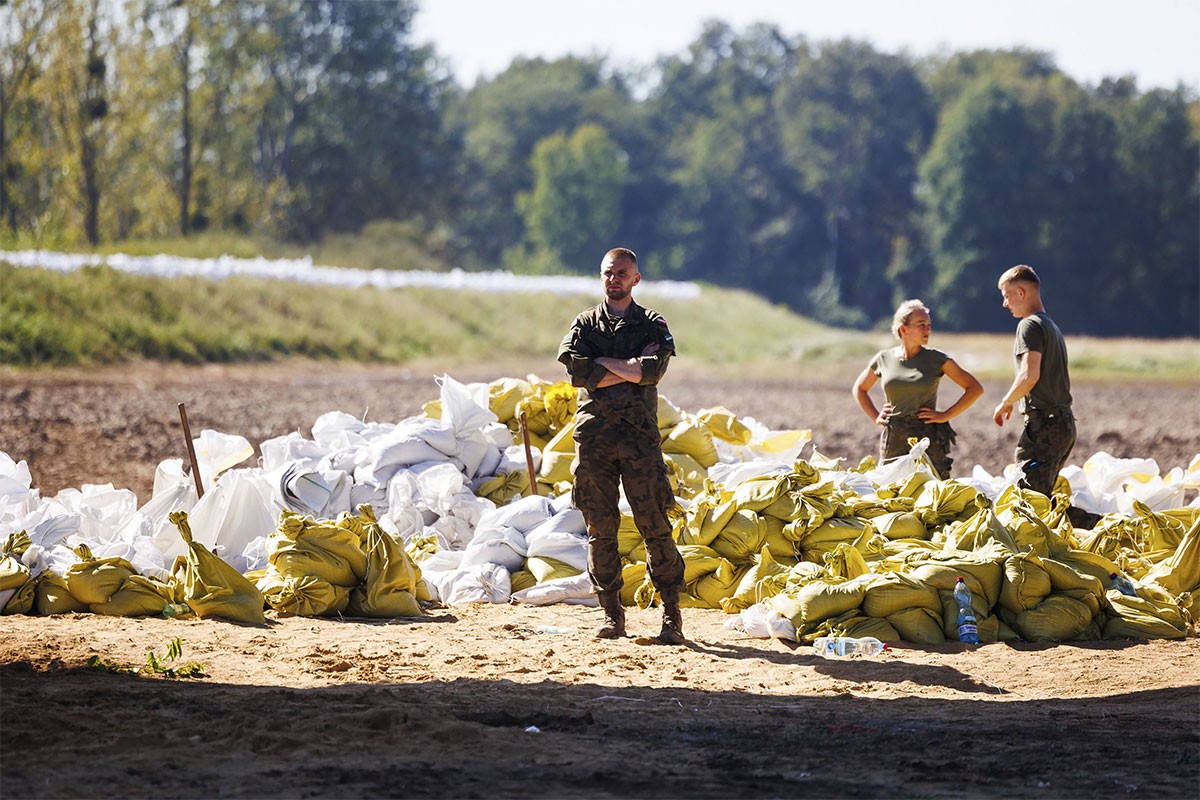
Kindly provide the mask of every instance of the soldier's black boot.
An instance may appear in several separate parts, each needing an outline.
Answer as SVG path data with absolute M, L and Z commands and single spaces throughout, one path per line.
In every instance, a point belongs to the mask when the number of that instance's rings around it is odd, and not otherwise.
M 617 639 L 625 636 L 625 614 L 621 602 L 619 592 L 598 592 L 600 604 L 605 613 L 604 621 L 597 629 L 595 633 L 596 638 L 603 639 Z
M 683 633 L 682 618 L 679 603 L 679 592 L 675 591 L 664 591 L 660 592 L 663 603 L 663 625 L 657 639 L 664 644 L 677 645 L 685 643 L 686 639 Z

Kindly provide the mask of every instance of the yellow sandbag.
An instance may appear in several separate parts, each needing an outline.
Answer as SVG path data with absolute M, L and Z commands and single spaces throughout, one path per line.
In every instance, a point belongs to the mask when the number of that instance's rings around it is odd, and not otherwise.
M 993 510 L 991 502 L 986 495 L 978 494 L 975 498 L 973 505 L 976 510 L 969 518 L 962 522 L 948 524 L 944 527 L 941 535 L 933 537 L 934 541 L 942 540 L 944 551 L 963 551 L 967 552 L 979 550 L 994 542 L 1010 552 L 1017 552 L 1021 551 L 1011 533 L 999 520 Z
M 832 577 L 847 578 L 856 578 L 870 571 L 862 554 L 852 546 L 842 542 L 836 546 L 832 552 L 826 554 L 823 558 L 827 574 Z
M 773 516 L 761 515 L 766 528 L 765 542 L 775 560 L 783 562 L 793 562 L 798 559 L 799 555 L 796 548 L 796 544 L 784 534 L 784 528 L 787 523 L 783 520 Z
M 505 377 L 493 381 L 488 385 L 489 399 L 489 409 L 496 415 L 499 422 L 505 424 L 517 416 L 517 407 L 521 400 L 533 394 L 533 388 L 529 381 Z
M 921 494 L 922 488 L 926 483 L 935 479 L 926 471 L 917 471 L 903 478 L 880 487 L 875 493 L 877 497 L 883 499 L 906 498 L 913 500 Z
M 88 605 L 105 603 L 111 595 L 117 591 L 126 579 L 137 572 L 135 567 L 126 559 L 118 557 L 102 559 L 94 559 L 86 545 L 79 545 L 75 550 L 82 560 L 68 567 L 64 575 L 69 592 L 78 600 Z
M 686 420 L 676 425 L 662 443 L 663 452 L 683 453 L 691 456 L 706 469 L 719 462 L 719 458 L 711 431 L 700 422 L 693 420 Z
M 766 524 L 760 515 L 752 511 L 738 509 L 727 524 L 711 543 L 711 547 L 721 555 L 735 561 L 743 561 L 752 557 L 766 545 Z
M 166 605 L 174 601 L 174 586 L 147 576 L 136 574 L 128 577 L 117 591 L 104 603 L 90 605 L 90 612 L 110 616 L 132 617 L 161 615 Z
M 283 509 L 278 526 L 269 536 L 266 545 L 267 561 L 284 576 L 295 577 L 310 575 L 340 586 L 354 587 L 364 579 L 367 566 L 367 556 L 356 533 L 327 520 L 317 520 Z
M 919 644 L 943 644 L 946 640 L 941 613 L 922 607 L 912 607 L 895 612 L 886 617 L 888 623 L 894 627 L 903 641 Z
M 35 590 L 34 610 L 38 615 L 45 616 L 70 613 L 78 613 L 88 611 L 88 605 L 80 601 L 70 594 L 65 578 L 57 573 L 47 570 L 40 575 Z
M 281 616 L 299 616 L 304 617 L 333 616 L 346 611 L 350 599 L 351 587 L 339 586 L 311 575 L 287 576 L 270 569 L 258 583 L 266 603 Z
M 1108 639 L 1125 637 L 1143 639 L 1179 639 L 1188 637 L 1192 627 L 1191 620 L 1174 601 L 1156 599 L 1152 597 L 1128 597 L 1115 590 L 1109 590 L 1107 598 L 1113 613 L 1103 626 L 1103 638 Z
M 475 490 L 475 495 L 489 500 L 498 506 L 506 505 L 514 499 L 527 495 L 529 491 L 529 479 L 528 470 L 521 469 L 496 475 L 482 482 Z
M 1083 571 L 1076 569 L 1072 563 L 1051 558 L 1043 558 L 1041 563 L 1051 581 L 1052 591 L 1081 590 L 1095 594 L 1097 598 L 1103 597 L 1105 592 L 1105 583 L 1095 576 Z
M 765 475 L 748 479 L 736 487 L 733 492 L 733 498 L 739 509 L 745 510 L 760 511 L 770 506 L 787 493 L 790 485 L 785 475 Z
M 900 512 L 886 512 L 870 519 L 876 531 L 890 540 L 905 539 L 928 540 L 929 532 L 919 514 L 911 511 Z
M 1020 551 L 1031 550 L 1041 556 L 1058 556 L 1070 549 L 1069 543 L 1061 536 L 1047 526 L 1029 503 L 1024 500 L 1019 490 L 1011 486 L 997 499 L 995 510 L 997 519 L 1010 532 Z
M 948 554 L 940 553 L 935 557 L 922 560 L 910 569 L 907 574 L 937 590 L 949 592 L 953 590 L 958 577 L 962 576 L 972 592 L 973 604 L 978 603 L 980 612 L 987 613 L 999 602 L 1004 571 L 1004 564 L 1007 559 L 986 558 L 984 554 Z
M 791 588 L 770 599 L 771 607 L 793 622 L 798 629 L 805 624 L 815 623 L 837 616 L 860 606 L 871 576 L 845 581 L 835 581 L 831 579 L 817 579 L 795 589 Z
M 768 591 L 764 591 L 763 584 L 774 576 L 787 575 L 790 568 L 775 561 L 768 547 L 764 546 L 760 551 L 754 564 L 744 572 L 740 574 L 736 588 L 718 605 L 728 613 L 736 613 L 778 593 L 775 585 Z
M 799 485 L 803 479 L 794 474 L 789 480 L 792 487 L 789 491 L 783 492 L 776 501 L 762 510 L 763 515 L 773 516 L 794 523 L 788 528 L 795 533 L 789 534 L 792 538 L 797 539 L 814 530 L 834 515 L 837 509 L 832 499 L 834 485 L 829 481 L 808 485 Z
M 1143 577 L 1143 581 L 1158 584 L 1172 594 L 1190 593 L 1200 588 L 1200 518 L 1197 519 L 1183 536 L 1179 545 L 1171 557 L 1155 566 Z
M 347 611 L 350 615 L 386 618 L 423 616 L 423 612 L 415 597 L 421 577 L 421 570 L 408 556 L 400 542 L 394 539 L 381 528 L 370 505 L 360 505 L 357 516 L 345 515 L 339 520 L 339 526 L 356 533 L 367 555 L 367 569 L 362 585 L 351 590 Z
M 236 570 L 199 543 L 194 541 L 185 511 L 169 513 L 168 518 L 178 529 L 187 546 L 187 555 L 177 557 L 172 571 L 176 584 L 175 601 L 187 604 L 199 618 L 222 617 L 229 620 L 261 625 L 266 623 L 263 611 L 264 599 L 258 589 Z M 74 587 L 68 583 L 74 595 Z
M 952 480 L 940 481 L 933 480 L 923 483 L 914 503 L 914 511 L 919 514 L 927 527 L 932 528 L 940 526 L 957 519 L 964 519 L 974 514 L 978 508 L 974 502 L 979 493 L 974 487 Z
M 573 481 L 572 467 L 576 453 L 575 445 L 572 435 L 574 428 L 573 422 L 560 431 L 550 440 L 542 451 L 542 460 L 537 477 L 539 485 L 553 486 L 560 483 Z
M 1088 551 L 1073 549 L 1057 555 L 1055 559 L 1069 566 L 1078 572 L 1095 577 L 1106 586 L 1112 573 L 1121 571 L 1117 564 L 1104 556 Z
M 631 514 L 622 514 L 620 518 L 617 535 L 618 543 L 618 552 L 624 559 L 637 560 L 630 558 L 631 554 L 640 547 L 644 546 L 644 541 Z
M 907 575 L 890 573 L 875 576 L 866 589 L 861 606 L 863 613 L 873 617 L 887 618 L 909 608 L 924 608 L 934 611 L 940 611 L 941 603 L 936 589 Z
M 753 437 L 752 431 L 731 412 L 722 406 L 718 406 L 714 408 L 701 410 L 697 415 L 697 419 L 710 430 L 713 436 L 726 442 L 741 446 L 749 445 Z
M 1155 512 L 1142 502 L 1133 500 L 1132 509 L 1136 517 L 1141 521 L 1143 532 L 1141 551 L 1146 552 L 1162 550 L 1175 551 L 1180 545 L 1189 528 L 1179 518 Z
M 531 572 L 526 569 L 522 569 L 515 572 L 511 573 L 510 580 L 511 593 L 516 593 L 531 588 L 537 584 L 537 579 Z
M 681 453 L 664 453 L 664 459 L 671 468 L 672 472 L 676 477 L 676 495 L 684 497 L 693 497 L 703 491 L 704 483 L 707 478 L 707 470 L 689 455 Z
M 855 611 L 851 611 L 834 619 L 826 620 L 815 626 L 809 625 L 804 628 L 802 636 L 806 642 L 821 636 L 846 637 L 857 638 L 872 637 L 884 642 L 898 642 L 903 638 L 896 628 L 884 619 L 869 617 Z
M 4 615 L 23 614 L 28 614 L 32 611 L 36 594 L 37 578 L 28 578 L 8 599 L 0 613 Z
M 578 406 L 578 389 L 566 381 L 558 381 L 547 387 L 544 398 L 544 404 L 551 431 L 560 431 L 572 429 Z
M 695 500 L 686 512 L 686 525 L 679 538 L 680 544 L 690 544 L 709 546 L 725 527 L 738 509 L 731 496 L 724 496 L 719 493 L 706 493 Z
M 688 588 L 688 592 L 695 600 L 698 607 L 721 609 L 723 600 L 733 595 L 736 590 L 744 571 L 740 571 L 727 560 L 722 560 L 717 569 L 701 578 Z
M 686 415 L 681 409 L 660 393 L 657 402 L 657 420 L 659 428 L 664 437 L 677 425 L 686 419 Z
M 622 569 L 622 575 L 623 585 L 620 591 L 620 598 L 623 606 L 636 606 L 636 594 L 640 586 L 649 580 L 647 565 L 644 561 L 637 561 L 623 564 Z
M 1081 601 L 1061 594 L 1052 594 L 1035 607 L 1017 614 L 1011 621 L 1013 629 L 1026 641 L 1037 642 L 1056 642 L 1098 638 L 1099 630 L 1094 629 L 1094 616 L 1088 605 Z
M 16 557 L 9 555 L 0 560 L 0 591 L 20 588 L 30 577 L 30 573 L 27 567 Z
M 547 557 L 533 556 L 526 560 L 525 568 L 533 575 L 538 584 L 554 579 L 570 577 L 581 574 L 582 570 L 557 559 Z
M 1011 556 L 1004 564 L 1004 573 L 998 605 L 1016 614 L 1020 614 L 1041 604 L 1050 593 L 1052 588 L 1049 576 L 1043 567 L 1039 557 L 1031 553 L 1022 553 Z
M 867 521 L 852 517 L 832 517 L 815 529 L 798 538 L 798 549 L 805 560 L 822 563 L 825 554 L 831 552 L 841 543 L 852 544 L 856 542 L 870 523 Z M 785 526 L 785 534 L 790 538 L 794 537 L 789 532 L 789 528 Z

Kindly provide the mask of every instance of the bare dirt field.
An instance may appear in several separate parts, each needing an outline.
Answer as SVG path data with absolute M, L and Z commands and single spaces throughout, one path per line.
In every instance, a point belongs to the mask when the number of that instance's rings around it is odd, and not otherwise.
M 630 611 L 629 637 L 611 643 L 590 638 L 600 612 L 587 606 L 469 606 L 435 609 L 420 623 L 269 617 L 263 629 L 215 620 L 128 619 L 75 614 L 52 618 L 0 616 L 0 798 L 151 797 L 1023 797 L 1200 797 L 1200 639 L 897 647 L 876 657 L 826 660 L 793 643 L 748 638 L 722 627 L 729 617 L 717 611 L 684 610 L 689 645 L 673 648 L 648 643 L 659 622 L 655 611 Z M 336 409 L 384 422 L 412 416 L 438 394 L 433 368 L 371 370 L 323 365 L 191 368 L 141 365 L 84 372 L 0 373 L 0 449 L 27 463 L 43 496 L 86 483 L 113 483 L 149 500 L 155 466 L 164 458 L 185 457 L 177 404 L 186 403 L 194 436 L 204 427 L 244 436 L 253 443 L 309 427 L 321 413 Z M 660 389 L 686 412 L 721 405 L 775 428 L 810 428 L 819 451 L 854 462 L 875 451 L 876 432 L 850 399 L 849 379 L 734 379 L 675 369 Z M 1120 457 L 1155 457 L 1163 470 L 1186 465 L 1200 449 L 1200 385 L 1075 384 L 1080 433 L 1073 462 L 1101 450 Z M 985 397 L 958 421 L 957 475 L 979 464 L 995 475 L 1009 462 L 1019 428 L 993 426 L 989 412 L 1005 385 L 985 382 Z M 142 666 L 178 636 L 185 660 L 202 663 L 204 678 L 174 679 L 88 669 L 92 655 L 118 666 Z M 555 380 L 560 372 L 551 363 L 468 368 L 450 374 L 467 382 L 533 373 Z M 538 634 L 541 625 L 573 627 L 575 634 Z

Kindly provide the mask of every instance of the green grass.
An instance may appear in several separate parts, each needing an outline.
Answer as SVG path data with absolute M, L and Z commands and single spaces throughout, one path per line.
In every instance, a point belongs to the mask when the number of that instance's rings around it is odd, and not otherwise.
M 599 281 L 595 295 L 565 297 L 547 294 L 489 293 L 419 288 L 388 290 L 322 287 L 246 278 L 213 281 L 185 276 L 169 280 L 126 274 L 102 266 L 66 274 L 8 266 L 0 258 L 0 364 L 20 368 L 112 364 L 146 359 L 187 363 L 280 361 L 295 358 L 395 364 L 435 360 L 447 366 L 551 359 L 574 314 L 599 300 Z M 822 326 L 749 293 L 704 286 L 698 299 L 682 301 L 647 296 L 639 298 L 665 315 L 679 344 L 680 362 L 729 375 L 787 375 L 799 378 L 856 373 L 874 352 L 893 343 L 888 333 L 847 331 Z M 1072 378 L 1128 378 L 1191 382 L 1200 374 L 1200 344 L 1195 340 L 1161 341 L 1070 338 Z M 933 343 L 980 377 L 1011 378 L 1011 335 L 938 334 Z M 161 241 L 141 252 L 171 252 L 198 257 L 229 253 L 246 256 L 259 254 L 247 240 L 196 237 L 177 247 Z M 111 249 L 135 254 L 137 248 L 124 246 Z

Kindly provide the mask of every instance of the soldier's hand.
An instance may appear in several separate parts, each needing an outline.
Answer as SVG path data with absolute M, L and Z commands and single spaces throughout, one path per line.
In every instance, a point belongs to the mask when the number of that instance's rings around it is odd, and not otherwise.
M 996 408 L 993 415 L 993 420 L 997 426 L 1003 426 L 1004 422 L 1012 416 L 1013 406 L 1011 403 L 1000 403 Z

